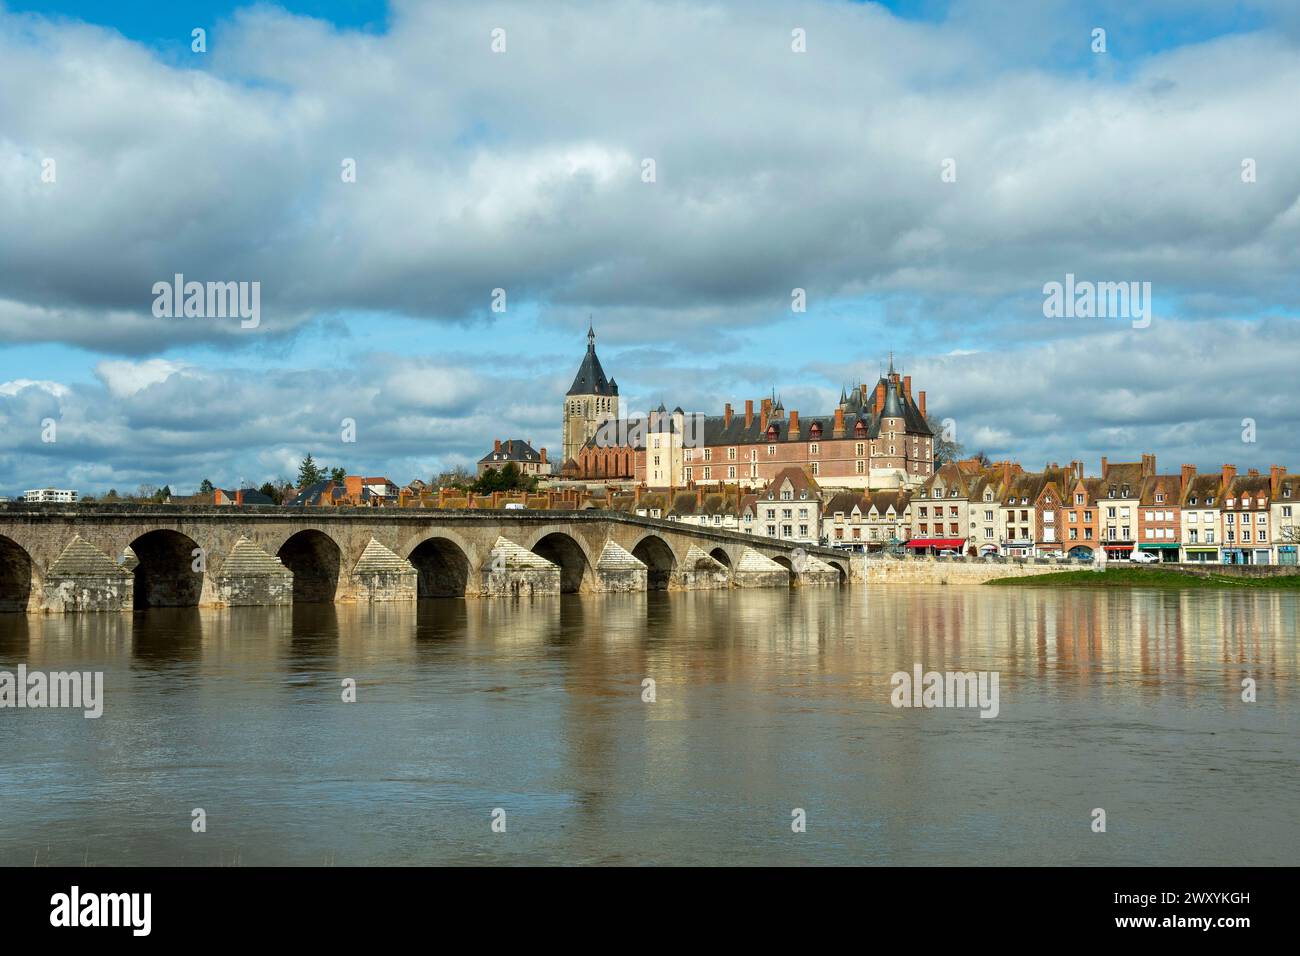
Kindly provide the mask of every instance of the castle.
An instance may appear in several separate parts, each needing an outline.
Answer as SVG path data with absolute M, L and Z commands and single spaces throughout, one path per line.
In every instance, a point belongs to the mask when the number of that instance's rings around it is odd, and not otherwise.
M 726 403 L 721 415 L 688 414 L 679 407 L 670 412 L 662 405 L 643 416 L 621 418 L 617 382 L 606 376 L 596 353 L 594 328 L 588 327 L 587 350 L 564 401 L 561 479 L 636 483 L 658 488 L 727 484 L 761 488 L 785 468 L 799 467 L 823 486 L 868 489 L 908 488 L 920 485 L 934 473 L 935 436 L 926 419 L 926 392 L 913 393 L 911 377 L 896 373 L 891 356 L 889 370 L 870 388 L 865 382 L 842 391 L 838 404 L 830 412 L 806 414 L 787 409 L 775 394 L 758 402 L 745 400 L 743 412 Z

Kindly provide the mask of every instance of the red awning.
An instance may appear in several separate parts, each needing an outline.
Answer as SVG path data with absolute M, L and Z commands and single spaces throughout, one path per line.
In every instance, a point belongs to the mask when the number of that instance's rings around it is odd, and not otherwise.
M 965 545 L 965 539 L 961 538 L 952 539 L 946 538 L 926 538 L 924 539 L 915 539 L 911 540 L 907 543 L 907 547 L 912 548 L 922 548 L 935 547 L 943 549 L 959 549 Z
M 1130 553 L 1133 549 L 1133 545 L 1129 544 L 1124 545 L 1105 545 L 1105 549 L 1108 551 L 1112 551 Z

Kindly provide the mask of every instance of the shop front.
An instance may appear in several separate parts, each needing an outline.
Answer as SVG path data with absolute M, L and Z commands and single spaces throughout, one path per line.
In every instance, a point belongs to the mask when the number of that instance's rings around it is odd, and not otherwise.
M 1093 561 L 1095 556 L 1093 548 L 1086 545 L 1077 545 L 1069 549 L 1068 556 L 1070 559 Z
M 1127 561 L 1134 548 L 1134 542 L 1109 542 L 1104 545 L 1107 560 L 1112 561 Z
M 1221 552 L 1221 563 L 1231 565 L 1243 565 L 1251 563 L 1252 551 L 1239 548 L 1223 548 Z
M 1031 539 L 1012 539 L 1004 542 L 1003 547 L 1004 554 L 1013 557 L 1027 557 L 1032 553 L 1034 546 L 1034 541 Z
M 1297 546 L 1293 545 L 1283 545 L 1278 547 L 1278 564 L 1294 566 L 1298 564 L 1297 557 Z
M 965 538 L 920 538 L 908 541 L 907 549 L 915 555 L 933 555 L 945 550 L 951 550 L 960 554 L 964 553 Z
M 1156 554 L 1160 559 L 1162 563 L 1177 563 L 1179 558 L 1179 550 L 1180 546 L 1176 543 L 1159 543 L 1155 544 L 1143 544 L 1139 546 L 1139 550 L 1143 552 L 1150 552 Z
M 1189 546 L 1185 548 L 1186 554 L 1186 560 L 1190 563 L 1219 563 L 1219 549 L 1216 547 L 1194 546 Z

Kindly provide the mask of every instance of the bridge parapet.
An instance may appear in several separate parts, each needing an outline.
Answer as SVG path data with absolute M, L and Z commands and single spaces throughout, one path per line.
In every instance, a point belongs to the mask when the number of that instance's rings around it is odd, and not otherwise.
M 204 505 L 0 503 L 0 610 L 110 610 L 162 604 L 278 604 L 293 601 L 391 602 L 443 596 L 526 596 L 563 592 L 770 586 L 841 581 L 849 577 L 849 561 L 839 552 L 731 531 L 593 509 L 579 511 L 244 507 Z M 74 541 L 83 564 L 93 550 L 99 579 L 84 570 L 74 574 L 60 558 Z

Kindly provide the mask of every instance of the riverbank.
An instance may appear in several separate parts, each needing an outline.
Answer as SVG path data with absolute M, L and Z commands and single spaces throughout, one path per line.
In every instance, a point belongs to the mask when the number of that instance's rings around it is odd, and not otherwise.
M 1256 589 L 1300 591 L 1300 575 L 1288 575 L 1271 577 L 1247 577 L 1224 574 L 1206 573 L 1194 575 L 1186 572 L 1161 568 L 1119 567 L 1102 571 L 1080 570 L 998 578 L 985 582 L 990 585 L 1040 587 L 1071 587 L 1075 588 L 1136 587 L 1172 589 Z

